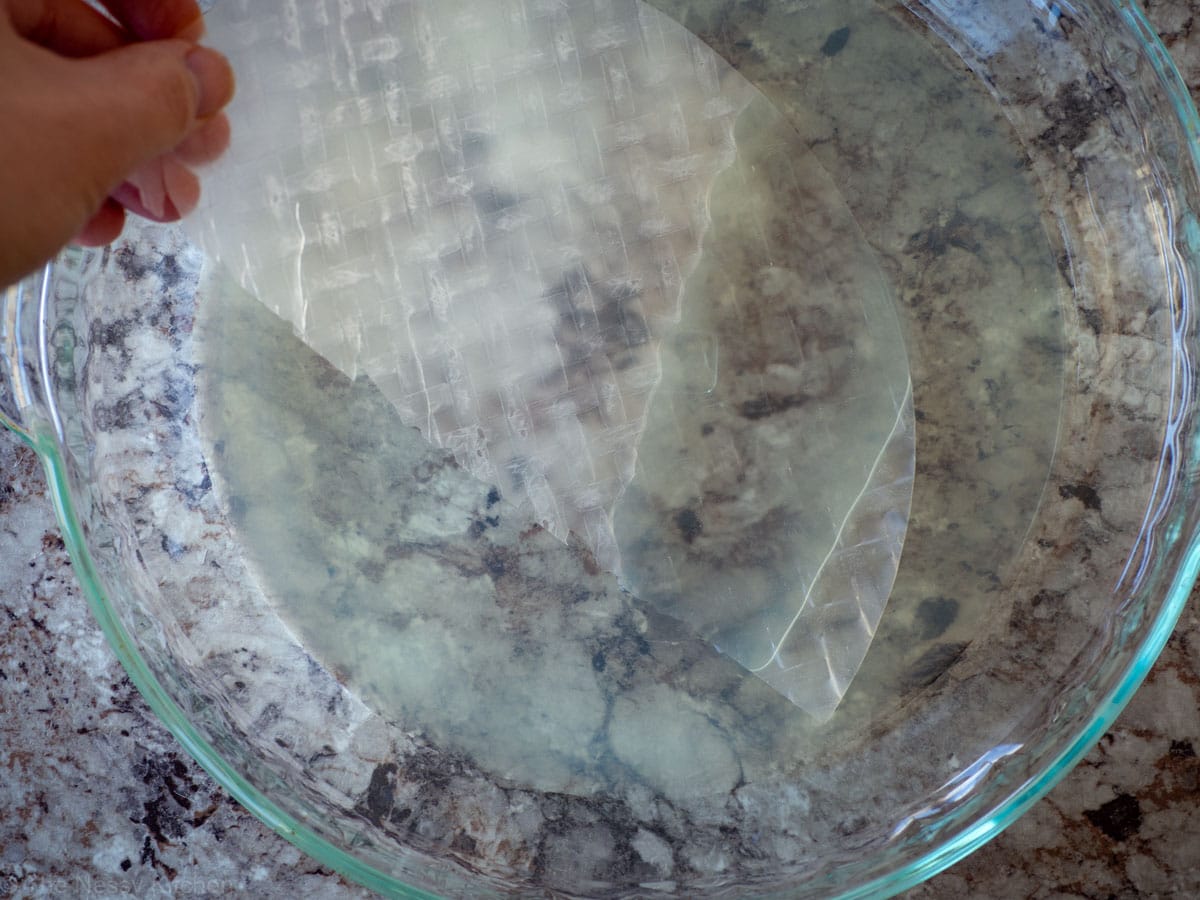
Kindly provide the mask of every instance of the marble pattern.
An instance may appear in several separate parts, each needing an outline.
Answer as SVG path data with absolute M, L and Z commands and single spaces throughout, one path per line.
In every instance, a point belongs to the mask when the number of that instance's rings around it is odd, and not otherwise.
M 199 770 L 148 713 L 113 659 L 86 610 L 56 533 L 35 459 L 8 434 L 0 442 L 0 568 L 0 595 L 7 617 L 0 659 L 0 762 L 6 769 L 0 800 L 0 892 L 12 896 L 370 896 L 306 859 L 242 811 Z M 1192 604 L 1146 685 L 1112 729 L 1068 780 L 1003 835 L 957 866 L 911 893 L 912 897 L 1078 897 L 1191 896 L 1200 891 L 1200 756 L 1200 617 Z M 1200 48 L 1191 36 L 1192 15 L 1200 3 L 1170 2 L 1147 5 L 1193 86 L 1200 87 Z

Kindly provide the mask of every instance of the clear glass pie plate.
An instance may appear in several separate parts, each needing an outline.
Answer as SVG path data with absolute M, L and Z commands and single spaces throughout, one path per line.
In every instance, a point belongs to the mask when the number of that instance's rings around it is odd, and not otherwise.
M 982 845 L 1051 788 L 1110 724 L 1159 654 L 1200 568 L 1194 289 L 1200 250 L 1197 114 L 1177 73 L 1135 3 L 1028 0 L 350 0 L 305 4 L 220 0 L 209 12 L 210 34 L 240 73 L 231 153 L 206 176 L 207 205 L 179 228 L 133 222 L 111 248 L 67 251 L 0 303 L 1 418 L 41 454 L 76 571 L 105 633 L 146 699 L 193 756 L 248 809 L 319 861 L 388 896 L 884 896 L 918 883 Z

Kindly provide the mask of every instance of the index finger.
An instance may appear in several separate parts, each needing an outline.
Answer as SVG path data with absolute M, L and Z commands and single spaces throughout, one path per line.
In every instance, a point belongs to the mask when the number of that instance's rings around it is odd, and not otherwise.
M 161 0 L 149 3 L 144 0 L 99 0 L 104 8 L 133 36 L 142 40 L 153 40 L 175 38 L 196 41 L 203 36 L 204 28 L 201 10 L 195 0 Z

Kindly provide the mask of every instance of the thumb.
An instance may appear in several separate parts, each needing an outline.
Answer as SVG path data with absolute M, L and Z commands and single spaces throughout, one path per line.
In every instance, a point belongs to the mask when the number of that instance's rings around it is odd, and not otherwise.
M 78 172 L 85 182 L 81 187 L 98 206 L 131 172 L 170 151 L 229 101 L 234 91 L 234 77 L 227 60 L 216 51 L 178 40 L 135 43 L 91 58 L 69 62 L 78 112 L 74 119 L 74 136 L 79 148 Z

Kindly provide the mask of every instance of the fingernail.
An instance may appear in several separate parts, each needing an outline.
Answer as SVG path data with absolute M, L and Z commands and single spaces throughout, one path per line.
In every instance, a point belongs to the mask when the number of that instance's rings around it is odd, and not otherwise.
M 233 91 L 233 73 L 227 59 L 221 54 L 206 47 L 196 47 L 189 51 L 184 60 L 195 79 L 198 90 L 198 98 L 196 118 L 203 119 L 213 115 L 229 102 Z

